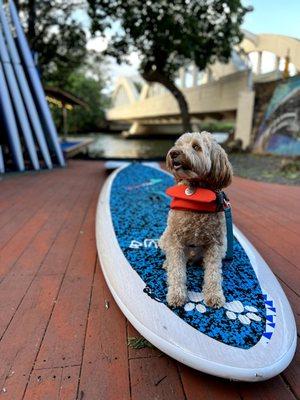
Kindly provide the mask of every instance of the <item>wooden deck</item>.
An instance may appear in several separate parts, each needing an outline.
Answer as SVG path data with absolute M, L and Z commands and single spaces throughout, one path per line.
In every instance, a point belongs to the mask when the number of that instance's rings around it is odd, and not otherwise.
M 127 336 L 139 336 L 121 313 L 109 293 L 97 261 L 94 232 L 95 209 L 99 192 L 106 176 L 101 162 L 71 161 L 68 168 L 49 172 L 33 173 L 5 178 L 0 183 L 0 399 L 19 400 L 76 400 L 219 400 L 252 399 L 275 400 L 295 399 L 300 397 L 300 381 L 299 352 L 288 369 L 278 377 L 262 383 L 248 384 L 226 381 L 193 370 L 152 349 L 133 350 L 127 347 Z M 263 255 L 280 281 L 292 305 L 299 327 L 300 249 L 300 188 L 260 183 L 237 178 L 229 191 L 233 205 L 235 222 Z

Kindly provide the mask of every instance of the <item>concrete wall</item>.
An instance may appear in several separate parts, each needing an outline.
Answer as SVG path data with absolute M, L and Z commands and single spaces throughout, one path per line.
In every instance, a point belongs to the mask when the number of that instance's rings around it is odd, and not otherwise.
M 241 139 L 243 148 L 247 148 L 250 144 L 252 128 L 253 114 L 254 105 L 255 97 L 255 91 L 243 91 L 239 93 L 238 107 L 236 121 L 235 139 Z
M 208 113 L 214 113 L 238 110 L 239 92 L 247 90 L 248 84 L 248 71 L 243 71 L 229 75 L 218 80 L 207 84 L 183 90 L 189 105 L 190 113 L 196 115 Z M 110 121 L 128 121 L 135 122 L 144 118 L 171 116 L 178 115 L 179 111 L 178 105 L 174 97 L 168 93 L 164 93 L 156 96 L 147 97 L 123 106 L 117 106 L 107 111 L 107 119 Z
M 294 64 L 298 71 L 300 71 L 300 40 L 286 36 L 281 35 L 269 34 L 261 34 L 259 35 L 254 35 L 247 37 L 247 34 L 241 44 L 241 48 L 247 53 L 250 53 L 254 51 L 262 52 L 263 51 L 268 51 L 274 53 L 277 57 L 285 58 L 288 54 L 290 58 L 290 62 Z

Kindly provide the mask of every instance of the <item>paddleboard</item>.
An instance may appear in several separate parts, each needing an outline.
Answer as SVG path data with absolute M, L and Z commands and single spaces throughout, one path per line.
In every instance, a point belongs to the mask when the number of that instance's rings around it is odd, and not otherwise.
M 7 82 L 11 95 L 12 102 L 13 102 L 16 113 L 23 135 L 24 139 L 28 152 L 32 165 L 35 170 L 39 170 L 40 167 L 33 137 L 30 125 L 27 116 L 25 108 L 23 101 L 16 79 L 15 73 L 11 63 L 2 31 L 0 26 L 0 59 L 3 67 Z
M 234 225 L 233 259 L 223 261 L 223 288 L 226 300 L 224 307 L 214 310 L 204 303 L 202 291 L 203 271 L 199 263 L 187 266 L 187 283 L 189 300 L 183 307 L 171 308 L 166 303 L 166 272 L 162 267 L 164 256 L 158 246 L 158 240 L 166 226 L 170 200 L 165 194 L 166 188 L 174 184 L 173 177 L 161 170 L 140 164 L 131 164 L 114 171 L 108 178 L 100 194 L 96 218 L 96 235 L 98 252 L 105 279 L 114 298 L 122 311 L 135 328 L 148 340 L 159 349 L 179 361 L 195 369 L 224 378 L 246 381 L 258 381 L 268 379 L 278 374 L 288 366 L 294 354 L 296 345 L 296 330 L 294 318 L 290 305 L 280 285 L 272 272 L 260 255 L 240 231 Z
M 16 35 L 16 42 L 18 43 L 18 47 L 20 51 L 20 55 L 23 61 L 24 68 L 28 75 L 32 87 L 32 91 L 36 99 L 36 103 L 48 134 L 48 139 L 52 146 L 58 161 L 61 166 L 65 166 L 65 162 L 59 142 L 57 133 L 50 111 L 42 85 L 35 65 L 33 59 L 28 43 L 19 19 L 16 7 L 13 0 L 9 0 L 9 6 L 12 23 L 14 27 Z
M 2 148 L 0 144 L 0 173 L 4 173 L 5 171 L 4 161 L 3 157 Z
M 105 162 L 105 169 L 108 170 L 114 170 L 121 167 L 126 166 L 130 164 L 130 162 L 126 161 L 117 161 L 111 160 Z M 146 165 L 151 166 L 155 168 L 160 168 L 159 163 L 157 162 L 144 162 L 143 165 Z
M 15 74 L 19 85 L 20 91 L 23 97 L 28 116 L 35 134 L 37 142 L 39 145 L 42 154 L 48 169 L 51 169 L 53 167 L 48 148 L 44 135 L 43 129 L 40 120 L 24 71 L 13 36 L 12 36 L 5 11 L 0 0 L 0 21 L 10 57 Z
M 8 136 L 8 138 L 12 153 L 13 157 L 14 163 L 19 171 L 25 171 L 25 166 L 22 151 L 17 125 L 15 118 L 12 104 L 4 73 L 1 61 L 0 63 L 0 111 Z

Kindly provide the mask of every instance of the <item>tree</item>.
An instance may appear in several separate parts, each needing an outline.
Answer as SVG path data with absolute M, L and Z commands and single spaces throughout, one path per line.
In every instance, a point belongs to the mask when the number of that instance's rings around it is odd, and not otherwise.
M 86 49 L 86 33 L 77 18 L 75 12 L 82 10 L 87 6 L 85 0 L 52 0 L 48 1 L 42 0 L 19 0 L 16 4 L 18 8 L 23 26 L 32 50 L 38 54 L 38 66 L 44 82 L 49 86 L 59 87 L 76 95 L 87 103 L 87 108 L 76 107 L 68 116 L 69 130 L 73 132 L 92 131 L 98 130 L 103 124 L 105 118 L 104 109 L 108 104 L 108 100 L 102 92 L 105 85 L 102 72 L 103 58 L 100 54 Z M 61 109 L 52 107 L 53 117 L 59 129 L 61 123 Z
M 85 5 L 81 0 L 53 0 L 49 1 L 41 0 L 18 0 L 17 5 L 20 12 L 21 20 L 31 48 L 38 56 L 38 65 L 44 82 L 55 81 L 57 85 L 63 86 L 67 80 L 69 75 L 79 67 L 84 60 L 86 55 L 86 34 L 80 23 L 74 17 L 74 12 Z
M 217 60 L 225 62 L 230 58 L 232 47 L 238 44 L 243 37 L 240 28 L 244 15 L 249 9 L 241 4 L 241 0 L 145 0 L 88 0 L 93 33 L 99 32 L 103 34 L 109 30 L 113 32 L 106 53 L 116 58 L 119 63 L 125 60 L 131 52 L 136 51 L 141 59 L 140 72 L 143 78 L 148 82 L 156 82 L 161 84 L 176 97 L 181 113 L 184 131 L 191 131 L 187 100 L 174 82 L 175 75 L 179 68 L 193 62 L 202 70 Z
M 94 132 L 100 129 L 105 119 L 104 108 L 108 106 L 108 99 L 101 92 L 104 87 L 104 82 L 91 76 L 87 76 L 81 72 L 74 72 L 70 75 L 65 89 L 68 90 L 72 93 L 76 93 L 76 95 L 86 101 L 88 108 L 84 109 L 79 107 L 70 112 L 69 119 L 68 117 L 70 131 L 77 132 Z
M 104 109 L 109 106 L 109 98 L 103 93 L 107 80 L 103 73 L 103 59 L 100 54 L 90 50 L 87 54 L 84 64 L 79 68 L 68 75 L 64 85 L 64 90 L 68 91 L 72 94 L 74 94 L 87 103 L 87 108 L 75 107 L 72 111 L 68 112 L 68 130 L 75 133 L 82 132 L 95 132 L 102 128 L 105 120 L 105 114 Z M 61 109 L 53 108 L 53 113 L 56 125 L 60 131 L 62 127 Z M 50 81 L 49 84 L 55 86 L 55 82 Z

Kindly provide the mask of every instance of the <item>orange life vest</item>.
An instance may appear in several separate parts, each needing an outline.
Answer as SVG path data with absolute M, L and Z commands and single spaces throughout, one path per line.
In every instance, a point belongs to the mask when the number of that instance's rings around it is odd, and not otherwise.
M 222 211 L 226 208 L 230 206 L 229 202 L 224 192 L 216 192 L 212 190 L 198 187 L 199 188 L 192 189 L 185 185 L 177 185 L 170 187 L 166 190 L 166 194 L 173 198 L 172 199 L 170 206 L 170 208 L 175 210 L 190 211 L 195 211 L 205 213 L 212 213 Z

